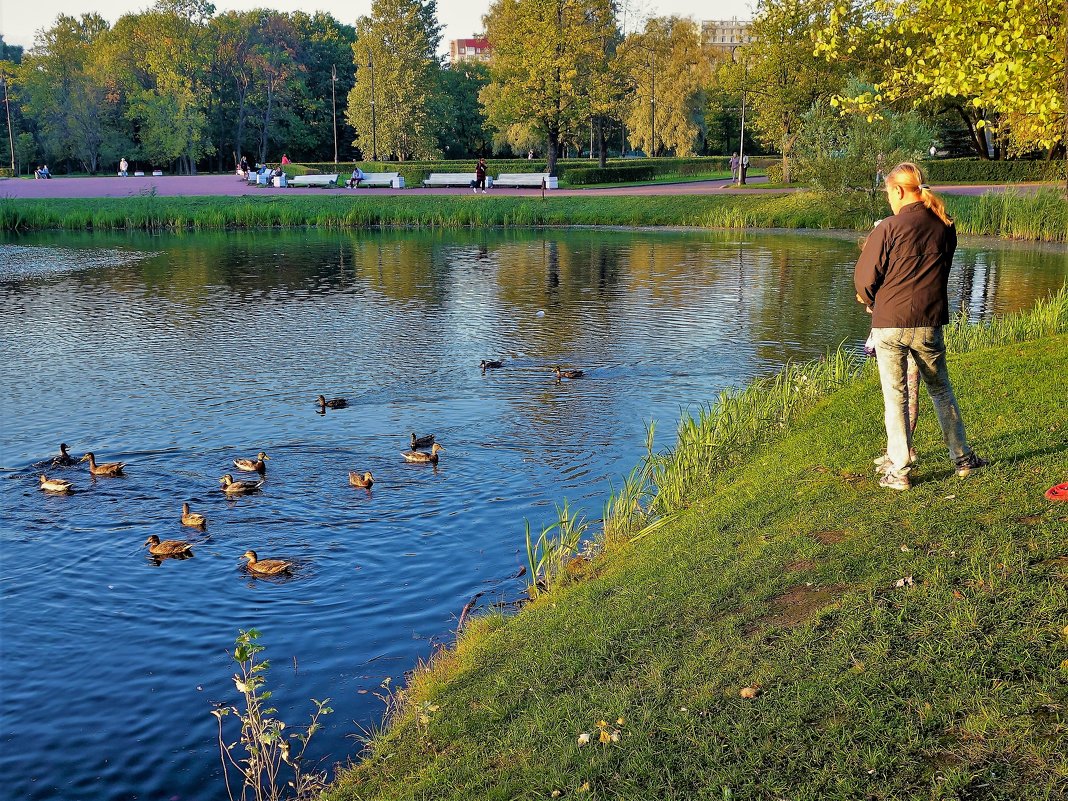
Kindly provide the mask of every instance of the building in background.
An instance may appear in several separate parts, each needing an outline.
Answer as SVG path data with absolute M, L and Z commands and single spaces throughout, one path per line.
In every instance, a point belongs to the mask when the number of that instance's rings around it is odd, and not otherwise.
M 731 49 L 752 42 L 753 38 L 750 34 L 750 20 L 740 20 L 736 17 L 729 20 L 707 20 L 702 22 L 702 35 L 703 41 L 707 46 Z
M 450 61 L 454 64 L 464 61 L 473 61 L 488 62 L 490 58 L 490 46 L 488 41 L 485 37 L 450 40 Z

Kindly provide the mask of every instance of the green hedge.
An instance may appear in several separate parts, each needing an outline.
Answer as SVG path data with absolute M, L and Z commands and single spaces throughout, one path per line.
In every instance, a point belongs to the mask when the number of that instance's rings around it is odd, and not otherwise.
M 652 164 L 639 164 L 638 165 L 616 166 L 607 166 L 603 168 L 572 168 L 567 171 L 567 183 L 571 185 L 582 185 L 608 183 L 618 183 L 650 180 L 656 176 L 656 170 Z
M 1061 180 L 1065 178 L 1066 162 L 1062 160 L 1055 161 L 1037 160 L 991 161 L 976 159 L 946 159 L 925 161 L 922 166 L 929 181 L 941 183 L 964 182 L 1003 182 Z
M 9 167 L 0 168 L 0 177 L 7 178 L 11 178 L 15 177 L 15 171 Z
M 765 168 L 767 179 L 769 183 L 776 184 L 782 183 L 783 179 L 783 171 L 781 161 L 775 161 L 777 162 L 767 165 Z

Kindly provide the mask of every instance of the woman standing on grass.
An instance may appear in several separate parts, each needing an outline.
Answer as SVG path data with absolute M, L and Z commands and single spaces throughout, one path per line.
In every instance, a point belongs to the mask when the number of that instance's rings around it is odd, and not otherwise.
M 879 223 L 868 238 L 855 269 L 856 298 L 872 311 L 872 330 L 884 402 L 887 456 L 879 466 L 880 486 L 897 490 L 910 489 L 911 445 L 907 391 L 907 360 L 910 353 L 914 358 L 932 401 L 958 477 L 988 464 L 968 447 L 963 422 L 948 374 L 943 326 L 949 322 L 948 301 L 948 278 L 957 239 L 953 221 L 947 216 L 943 202 L 928 187 L 919 167 L 909 162 L 897 165 L 886 177 L 885 188 L 893 216 Z

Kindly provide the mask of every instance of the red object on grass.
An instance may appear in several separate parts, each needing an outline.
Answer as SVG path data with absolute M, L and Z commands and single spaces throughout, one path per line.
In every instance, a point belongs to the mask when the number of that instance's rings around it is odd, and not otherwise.
M 1048 500 L 1055 501 L 1068 501 L 1068 482 L 1053 486 L 1046 491 L 1045 496 Z

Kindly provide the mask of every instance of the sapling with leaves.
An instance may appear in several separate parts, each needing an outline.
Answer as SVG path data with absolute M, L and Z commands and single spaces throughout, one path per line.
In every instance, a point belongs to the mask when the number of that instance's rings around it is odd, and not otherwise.
M 300 801 L 317 796 L 325 787 L 326 773 L 322 771 L 304 771 L 303 759 L 310 740 L 320 726 L 319 718 L 332 712 L 327 700 L 312 699 L 315 709 L 307 726 L 302 729 L 288 729 L 285 722 L 275 717 L 278 710 L 268 705 L 272 694 L 267 688 L 265 675 L 270 666 L 269 660 L 257 658 L 265 649 L 258 641 L 261 633 L 255 629 L 239 632 L 232 657 L 239 667 L 233 678 L 236 687 L 243 697 L 243 708 L 236 706 L 220 707 L 212 711 L 218 722 L 218 740 L 228 796 L 233 801 L 235 797 L 230 781 L 231 769 L 236 770 L 241 776 L 240 800 L 277 801 L 281 799 Z M 227 744 L 224 735 L 223 719 L 231 714 L 241 722 L 239 739 Z M 282 777 L 291 773 L 291 779 Z

